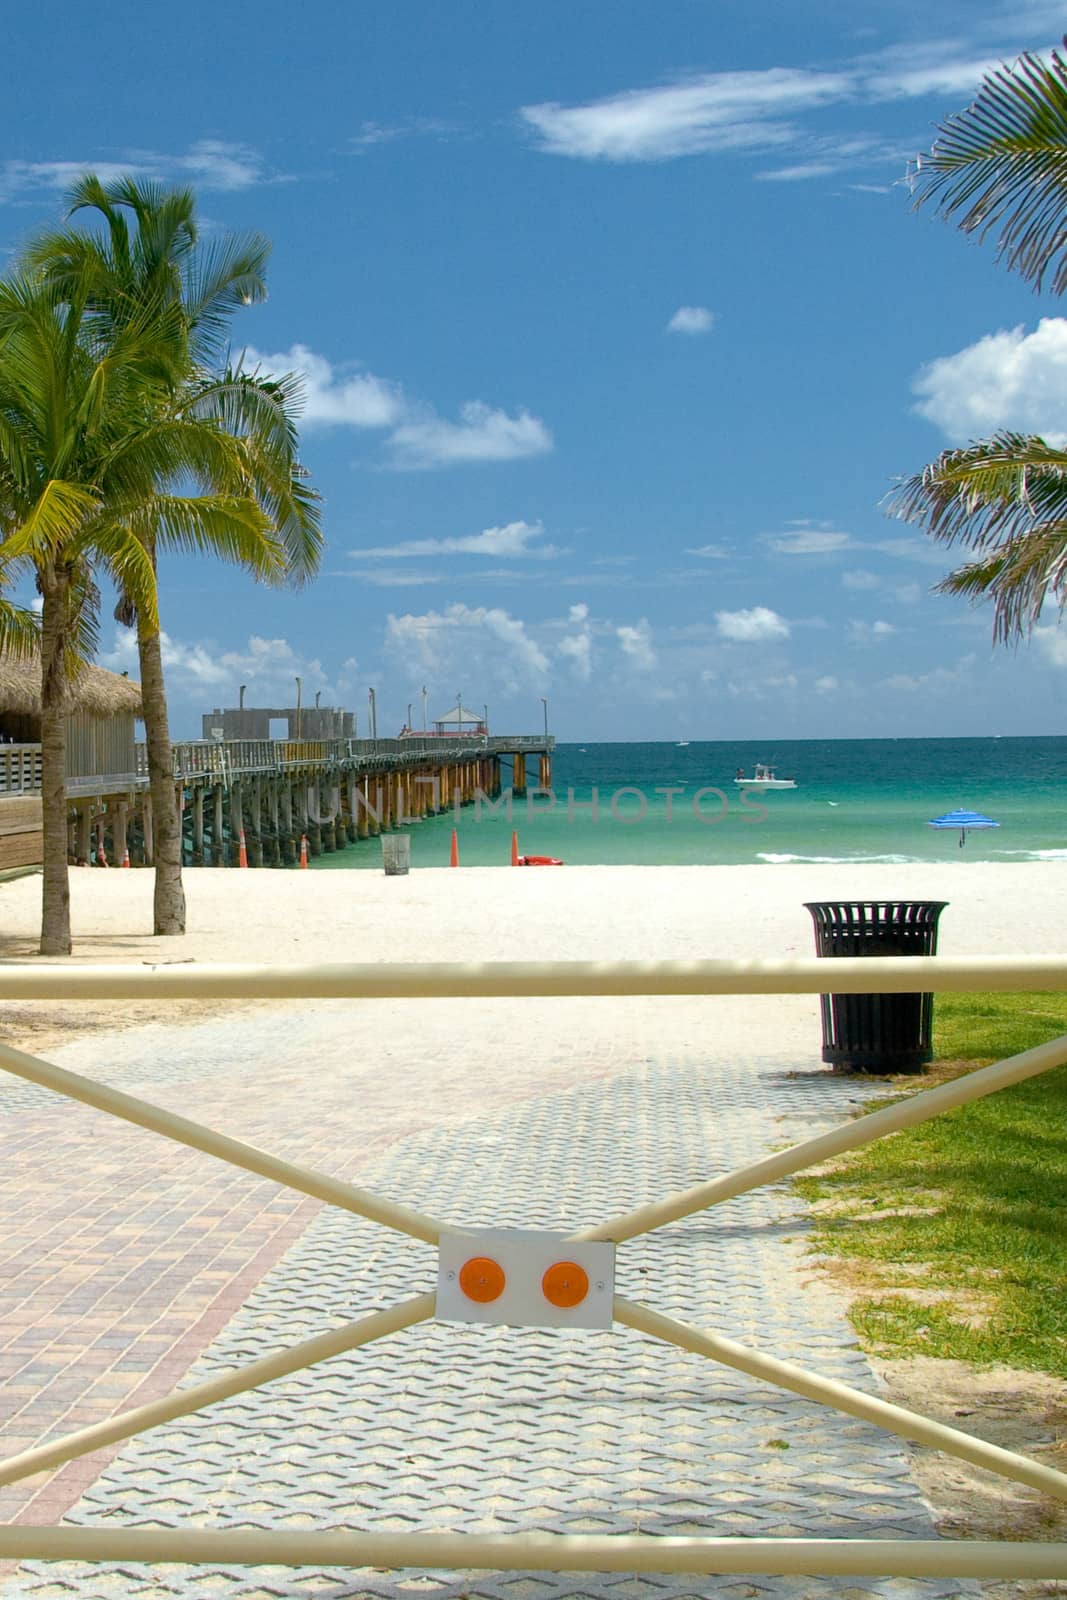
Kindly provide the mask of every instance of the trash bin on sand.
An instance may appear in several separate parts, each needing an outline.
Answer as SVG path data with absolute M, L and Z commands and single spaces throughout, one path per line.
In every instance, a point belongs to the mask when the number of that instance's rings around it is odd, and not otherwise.
M 820 996 L 822 1027 L 822 1060 L 837 1069 L 883 1073 L 919 1072 L 932 1058 L 933 994 L 825 994 Z M 813 919 L 817 954 L 821 957 L 923 956 L 936 954 L 939 917 L 947 902 L 889 901 L 805 902 Z
M 410 869 L 411 839 L 408 833 L 390 833 L 381 835 L 381 841 L 384 871 L 386 875 L 406 875 Z

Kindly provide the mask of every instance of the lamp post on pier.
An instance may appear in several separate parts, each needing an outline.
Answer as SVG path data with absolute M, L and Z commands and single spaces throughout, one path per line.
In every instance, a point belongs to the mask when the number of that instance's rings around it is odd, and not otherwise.
M 296 701 L 296 740 L 300 742 L 301 736 L 301 714 L 302 692 L 302 680 L 299 675 L 295 679 L 297 692 Z
M 548 715 L 548 699 L 545 697 L 539 697 L 543 706 L 544 718 L 544 735 L 547 751 L 547 746 L 549 734 Z
M 368 689 L 370 725 L 370 737 L 373 741 L 377 736 L 376 711 L 376 692 L 374 688 Z

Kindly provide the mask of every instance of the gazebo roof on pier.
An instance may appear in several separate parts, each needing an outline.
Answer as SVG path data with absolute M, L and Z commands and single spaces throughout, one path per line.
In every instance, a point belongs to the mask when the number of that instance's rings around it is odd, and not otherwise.
M 128 678 L 90 664 L 82 670 L 72 687 L 71 710 L 104 719 L 124 715 L 142 716 L 141 686 Z M 0 713 L 37 717 L 41 715 L 41 665 L 39 655 L 22 660 L 0 652 Z
M 467 710 L 457 703 L 455 707 L 451 708 L 446 714 L 434 719 L 436 724 L 455 723 L 468 723 L 481 725 L 483 719 L 482 715 Z

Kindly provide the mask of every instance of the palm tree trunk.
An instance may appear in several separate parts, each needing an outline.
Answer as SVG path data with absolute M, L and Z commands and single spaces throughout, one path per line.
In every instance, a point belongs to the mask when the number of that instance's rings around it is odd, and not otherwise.
M 67 567 L 49 567 L 40 573 L 43 600 L 41 649 L 42 671 L 41 748 L 42 768 L 43 886 L 40 954 L 50 956 L 71 954 L 70 904 L 67 830 L 66 769 L 67 715 L 71 696 L 65 654 L 70 620 L 71 573 Z
M 143 709 L 154 823 L 155 873 L 154 900 L 154 934 L 165 936 L 183 935 L 185 931 L 186 908 L 182 879 L 182 842 L 180 817 L 177 806 L 162 661 L 161 638 L 158 627 L 150 632 L 143 627 L 138 616 L 138 639 Z

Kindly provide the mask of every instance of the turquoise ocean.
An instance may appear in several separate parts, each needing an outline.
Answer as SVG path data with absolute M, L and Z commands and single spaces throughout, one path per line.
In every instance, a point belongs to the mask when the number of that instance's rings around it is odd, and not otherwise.
M 552 794 L 514 798 L 511 808 L 473 805 L 409 825 L 412 868 L 447 867 L 452 827 L 457 827 L 461 866 L 509 866 L 512 829 L 524 854 L 554 856 L 570 864 L 765 864 L 800 862 L 917 862 L 952 859 L 1004 862 L 1067 860 L 1067 737 L 999 738 L 729 742 L 563 744 L 553 753 Z M 369 839 L 313 861 L 312 870 L 381 869 L 381 841 Z M 745 805 L 733 780 L 738 767 L 751 776 L 756 760 L 773 764 L 779 777 L 795 777 L 796 790 L 749 794 Z M 972 809 L 1002 824 L 995 830 L 969 833 L 962 852 L 958 834 L 927 827 L 928 821 L 956 808 Z

